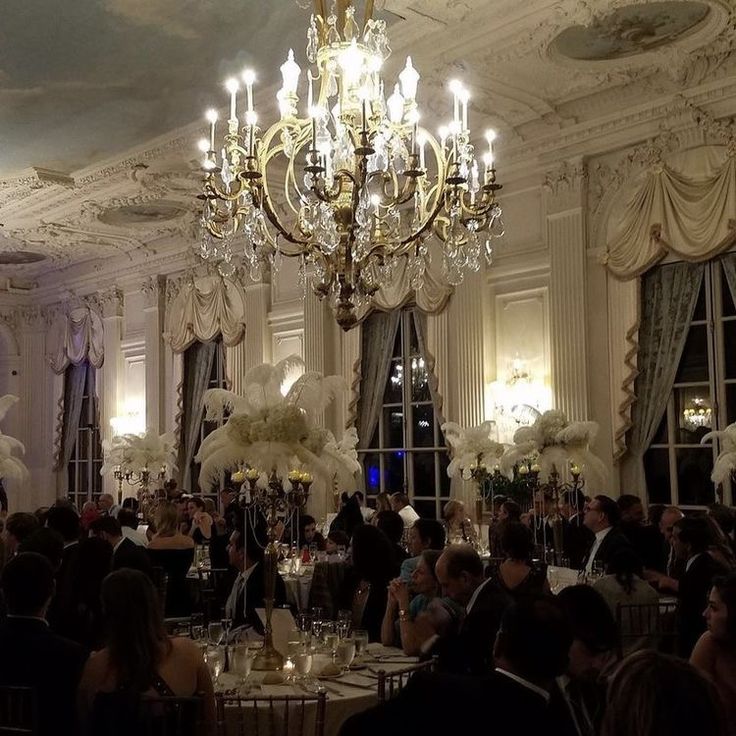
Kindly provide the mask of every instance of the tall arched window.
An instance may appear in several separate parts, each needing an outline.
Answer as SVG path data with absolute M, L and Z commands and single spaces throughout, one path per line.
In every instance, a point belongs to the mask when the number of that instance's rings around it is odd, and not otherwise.
M 364 392 L 374 390 L 381 393 L 377 398 L 375 427 L 369 442 L 362 445 L 360 452 L 367 496 L 374 496 L 380 492 L 406 491 L 420 515 L 432 518 L 440 516 L 442 507 L 450 496 L 450 481 L 446 472 L 449 460 L 432 395 L 426 354 L 417 327 L 417 320 L 422 318 L 419 312 L 404 310 L 398 317 L 397 323 L 384 333 L 390 337 L 395 330 L 392 343 L 381 359 L 388 362 L 378 373 L 387 376 L 381 387 L 370 387 L 365 380 L 361 386 L 361 403 L 371 400 Z M 362 330 L 368 331 L 368 339 L 363 341 L 364 365 L 370 348 L 370 330 L 381 326 L 371 322 L 387 321 L 393 315 L 378 315 L 369 316 Z
M 100 472 L 103 462 L 99 418 L 99 407 L 95 387 L 96 369 L 86 361 L 78 366 L 70 365 L 65 372 L 64 405 L 64 424 L 62 444 L 63 456 L 67 473 L 68 495 L 80 510 L 85 501 L 96 500 L 102 490 L 102 479 Z

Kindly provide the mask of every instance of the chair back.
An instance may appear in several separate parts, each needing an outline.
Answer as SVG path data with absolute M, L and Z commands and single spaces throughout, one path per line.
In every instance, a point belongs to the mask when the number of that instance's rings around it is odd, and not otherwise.
M 0 736 L 35 736 L 38 732 L 38 705 L 35 690 L 29 687 L 23 687 L 1 686 L 0 691 Z
M 166 608 L 166 602 L 168 582 L 168 575 L 163 567 L 154 566 L 152 569 L 152 581 L 157 592 L 161 612 L 164 613 Z
M 141 717 L 142 729 L 138 732 L 143 736 L 199 736 L 203 731 L 202 698 L 195 696 L 190 697 L 168 696 L 145 698 L 141 699 Z
M 197 571 L 199 581 L 200 609 L 206 624 L 212 621 L 219 621 L 222 617 L 229 590 L 226 589 L 232 570 L 215 568 L 206 571 L 201 569 Z
M 667 653 L 673 653 L 677 634 L 676 623 L 676 614 L 677 606 L 676 602 L 659 602 L 650 604 L 618 604 L 616 614 L 616 621 L 619 634 L 619 656 L 625 656 L 634 651 L 649 648 L 655 649 Z
M 272 696 L 234 697 L 216 694 L 217 728 L 217 736 L 241 736 L 246 733 L 250 736 L 324 736 L 325 724 L 326 693 L 323 691 L 316 694 Z
M 378 683 L 377 684 L 377 693 L 379 702 L 383 702 L 398 695 L 411 678 L 418 672 L 433 672 L 436 667 L 436 656 L 431 659 L 403 668 L 389 672 L 382 669 L 377 670 Z

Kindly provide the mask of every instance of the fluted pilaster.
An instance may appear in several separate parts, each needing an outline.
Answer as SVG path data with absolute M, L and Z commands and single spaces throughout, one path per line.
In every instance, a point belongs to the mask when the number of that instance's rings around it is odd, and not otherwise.
M 158 433 L 164 432 L 166 421 L 164 350 L 163 338 L 165 303 L 166 276 L 157 276 L 148 279 L 141 288 L 144 296 L 145 334 L 146 427 L 154 428 Z

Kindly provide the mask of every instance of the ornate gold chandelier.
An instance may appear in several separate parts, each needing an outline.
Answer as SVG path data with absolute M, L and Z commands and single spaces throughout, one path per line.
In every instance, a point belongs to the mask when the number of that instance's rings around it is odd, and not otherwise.
M 451 123 L 440 128 L 438 139 L 422 126 L 416 99 L 419 76 L 409 57 L 397 83 L 386 98 L 380 67 L 390 54 L 385 21 L 373 18 L 373 1 L 367 1 L 362 28 L 357 24 L 351 0 L 337 0 L 328 14 L 323 0 L 316 0 L 307 33 L 306 117 L 300 117 L 298 91 L 301 73 L 291 50 L 280 70 L 284 84 L 277 94 L 281 119 L 262 132 L 254 104 L 255 74 L 249 70 L 225 83 L 230 95 L 230 112 L 222 145 L 216 145 L 218 112 L 209 110 L 210 136 L 200 142 L 204 172 L 201 257 L 215 261 L 222 273 L 233 272 L 240 258 L 256 280 L 267 269 L 278 269 L 281 256 L 300 258 L 300 285 L 331 301 L 337 321 L 345 331 L 356 325 L 358 313 L 382 285 L 391 281 L 397 268 L 403 264 L 412 289 L 421 289 L 429 260 L 430 238 L 440 243 L 443 275 L 449 284 L 460 284 L 466 269 L 478 271 L 483 252 L 490 263 L 492 238 L 503 235 L 493 154 L 494 131 L 486 131 L 487 151 L 479 163 L 467 123 L 468 93 L 459 82 L 452 82 L 453 112 Z M 238 95 L 245 88 L 245 112 L 238 115 Z

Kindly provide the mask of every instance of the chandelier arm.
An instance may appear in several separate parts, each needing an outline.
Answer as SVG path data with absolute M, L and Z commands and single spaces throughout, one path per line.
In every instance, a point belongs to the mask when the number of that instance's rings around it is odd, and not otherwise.
M 282 223 L 271 203 L 270 196 L 264 190 L 262 201 L 262 208 L 268 219 L 271 223 L 282 236 L 287 241 L 294 244 L 304 246 L 308 245 L 308 240 L 299 239 L 288 230 Z M 289 255 L 300 255 L 298 253 Z M 283 255 L 288 255 L 285 251 Z

